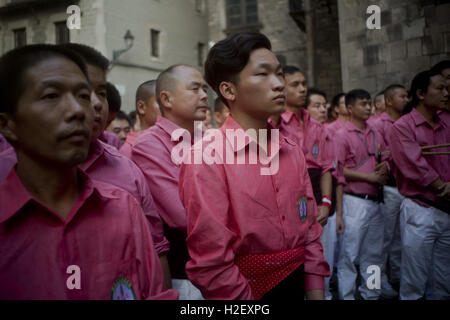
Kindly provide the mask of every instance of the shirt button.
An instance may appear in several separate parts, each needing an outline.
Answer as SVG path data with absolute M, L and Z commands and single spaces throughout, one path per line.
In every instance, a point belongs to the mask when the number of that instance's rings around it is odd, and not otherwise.
M 285 220 L 285 216 L 282 216 L 282 220 L 284 221 Z
M 279 187 L 277 185 L 275 188 L 276 192 L 279 192 Z

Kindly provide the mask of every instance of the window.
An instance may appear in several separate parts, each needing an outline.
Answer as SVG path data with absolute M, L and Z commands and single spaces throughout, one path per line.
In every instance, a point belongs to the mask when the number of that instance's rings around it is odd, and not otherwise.
M 254 26 L 259 23 L 258 18 L 258 11 L 257 0 L 226 0 L 227 26 L 229 29 L 246 27 L 247 26 Z
M 70 43 L 70 33 L 68 27 L 67 29 L 66 21 L 61 21 L 63 22 L 56 22 L 55 25 L 55 34 L 56 44 Z
M 153 29 L 151 29 L 151 56 L 154 57 L 159 57 L 159 39 L 160 31 Z
M 14 34 L 14 44 L 15 48 L 21 47 L 26 45 L 27 44 L 26 37 L 26 28 L 20 28 L 22 29 L 17 29 L 13 30 Z
M 201 68 L 203 65 L 204 60 L 204 56 L 205 44 L 203 43 L 198 43 L 197 47 L 198 53 L 198 64 Z

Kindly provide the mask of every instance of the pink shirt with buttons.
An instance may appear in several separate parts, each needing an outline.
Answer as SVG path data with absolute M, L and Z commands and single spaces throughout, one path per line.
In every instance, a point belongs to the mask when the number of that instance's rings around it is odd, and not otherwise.
M 439 178 L 445 182 L 450 181 L 450 155 L 422 155 L 422 146 L 450 143 L 450 125 L 439 116 L 437 121 L 433 127 L 420 112 L 414 108 L 411 112 L 397 120 L 393 126 L 390 136 L 391 149 L 392 157 L 398 169 L 395 173 L 398 187 L 398 189 L 403 196 L 412 198 L 420 196 L 434 202 L 439 201 L 439 198 L 427 187 L 433 182 Z M 427 150 L 437 152 L 450 152 L 450 147 Z M 426 207 L 430 206 L 420 201 L 414 200 Z
M 150 233 L 146 226 L 146 219 L 138 202 L 127 192 L 117 187 L 90 179 L 80 170 L 79 172 L 83 187 L 66 220 L 35 199 L 25 188 L 13 169 L 0 185 L 0 252 L 0 299 L 116 299 L 177 299 L 178 293 L 173 290 L 163 291 L 163 276 L 159 260 L 153 245 Z M 80 289 L 71 287 L 77 282 L 68 278 L 79 274 Z M 79 269 L 77 273 L 68 267 Z
M 241 255 L 278 253 L 304 246 L 304 263 L 306 290 L 323 289 L 323 277 L 329 275 L 329 267 L 324 259 L 320 236 L 322 228 L 316 220 L 317 210 L 303 153 L 291 139 L 280 136 L 280 147 L 272 153 L 272 158 L 279 154 L 278 172 L 272 171 L 273 175 L 261 175 L 261 169 L 270 167 L 270 164 L 237 164 L 237 160 L 227 164 L 207 163 L 197 164 L 182 164 L 180 175 L 180 195 L 187 212 L 188 230 L 187 243 L 191 259 L 186 266 L 188 277 L 202 292 L 203 296 L 208 299 L 254 299 L 247 279 L 241 273 L 234 261 L 235 257 Z M 226 137 L 226 130 L 242 129 L 230 115 L 219 131 L 219 139 L 224 150 L 223 156 L 228 157 L 225 152 L 229 152 L 235 156 L 241 153 L 247 158 L 257 155 L 246 146 L 256 142 L 250 138 L 242 146 L 235 146 L 233 142 Z M 307 206 L 305 221 L 301 221 L 300 202 Z M 199 147 L 198 143 L 194 145 L 193 151 Z M 207 147 L 206 141 L 202 147 Z M 218 161 L 224 163 L 224 158 Z

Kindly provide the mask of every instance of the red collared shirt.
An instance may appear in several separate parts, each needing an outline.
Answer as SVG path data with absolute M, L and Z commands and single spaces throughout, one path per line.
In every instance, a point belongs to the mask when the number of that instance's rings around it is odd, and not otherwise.
M 98 139 L 99 139 L 105 143 L 115 147 L 118 151 L 122 144 L 120 140 L 117 136 L 110 132 L 105 130 L 100 136 Z
M 374 172 L 377 162 L 377 158 L 378 146 L 382 152 L 386 150 L 384 142 L 381 136 L 370 124 L 366 123 L 366 129 L 363 131 L 355 126 L 351 121 L 347 121 L 344 128 L 338 131 L 335 136 L 335 141 L 339 142 L 336 152 L 338 163 L 337 167 L 339 171 L 337 175 L 338 183 L 344 185 L 344 192 L 356 194 L 366 194 L 376 196 L 378 192 L 378 186 L 364 181 L 346 181 L 343 172 L 345 167 L 352 170 L 368 173 Z M 385 160 L 386 156 L 382 158 Z
M 407 197 L 421 196 L 431 201 L 437 201 L 440 199 L 427 187 L 433 182 L 439 178 L 445 182 L 450 181 L 450 155 L 422 155 L 422 146 L 450 143 L 450 126 L 439 117 L 434 127 L 430 124 L 420 112 L 414 108 L 411 112 L 397 120 L 393 126 L 390 137 L 391 149 L 392 156 L 398 170 L 395 171 L 398 188 L 401 194 Z M 427 150 L 428 151 L 441 152 L 450 151 L 450 147 Z M 429 205 L 416 201 L 427 207 Z
M 344 127 L 345 123 L 341 120 L 339 118 L 334 121 L 325 125 L 325 127 L 330 134 L 333 134 L 339 130 Z
M 92 144 L 88 158 L 85 163 L 83 169 L 91 178 L 117 186 L 129 192 L 140 204 L 146 216 L 156 250 L 159 254 L 169 251 L 169 242 L 164 236 L 162 221 L 159 215 L 153 199 L 142 173 L 136 165 L 130 160 L 121 155 L 114 147 L 97 140 Z M 0 183 L 8 175 L 11 169 L 17 162 L 15 151 L 11 148 L 0 154 Z
M 296 114 L 290 111 L 286 111 L 281 115 L 280 128 L 280 132 L 288 137 L 297 136 L 295 141 L 299 143 L 305 156 L 308 169 L 311 168 L 316 168 L 321 169 L 321 173 L 323 174 L 328 171 L 333 170 L 333 165 L 329 156 L 325 151 L 326 147 L 326 133 L 322 124 L 311 118 L 309 112 L 302 110 L 303 121 L 305 129 L 303 129 Z
M 384 112 L 376 119 L 372 122 L 372 127 L 376 129 L 380 134 L 381 135 L 386 146 L 387 146 L 388 149 L 390 145 L 390 135 L 392 128 L 393 125 L 395 121 L 390 117 L 388 113 Z
M 11 146 L 1 133 L 0 136 L 0 153 L 7 149 L 12 148 Z
M 139 136 L 134 145 L 132 151 L 132 159 L 139 167 L 143 173 L 154 198 L 159 212 L 164 222 L 171 228 L 186 232 L 186 213 L 178 193 L 178 185 L 180 165 L 173 162 L 171 156 L 172 149 L 178 142 L 171 140 L 172 131 L 181 128 L 167 119 L 159 116 L 155 125 L 146 130 Z
M 277 153 L 279 157 L 278 171 L 272 175 L 261 175 L 261 169 L 268 169 L 272 164 L 238 164 L 219 159 L 223 164 L 182 164 L 180 175 L 180 196 L 186 208 L 188 224 L 188 234 L 187 243 L 191 259 L 186 266 L 186 271 L 190 280 L 201 290 L 204 297 L 208 299 L 252 299 L 253 295 L 247 280 L 234 262 L 235 257 L 240 255 L 277 253 L 304 246 L 305 250 L 304 266 L 306 285 L 306 290 L 323 289 L 323 277 L 329 275 L 329 267 L 324 259 L 320 236 L 322 228 L 316 220 L 317 210 L 304 157 L 297 145 L 288 138 L 280 137 L 280 149 L 272 153 L 272 160 Z M 227 130 L 242 129 L 230 115 L 221 128 L 218 140 L 224 149 L 228 149 L 232 156 L 245 154 L 245 159 L 256 158 L 256 152 L 249 150 L 250 140 L 240 146 L 235 146 L 231 139 L 225 136 Z M 308 207 L 304 222 L 300 219 L 299 202 Z M 192 159 L 195 157 L 195 150 L 200 144 L 194 144 Z M 229 156 L 224 153 L 223 157 Z
M 160 254 L 169 251 L 169 243 L 164 234 L 162 221 L 146 181 L 140 169 L 132 161 L 120 154 L 117 149 L 98 140 L 92 144 L 87 161 L 83 164 L 83 168 L 91 178 L 117 186 L 129 192 L 140 204 L 146 216 L 156 250 Z
M 17 176 L 15 170 L 11 170 L 9 175 L 0 185 L 0 295 L 0 299 L 111 299 L 113 295 L 117 296 L 140 299 L 177 299 L 178 293 L 173 290 L 163 291 L 163 276 L 159 260 L 146 224 L 146 219 L 138 202 L 127 192 L 111 185 L 89 179 L 80 169 L 83 187 L 65 222 L 60 216 L 32 197 Z M 77 283 L 74 279 L 78 273 L 80 284 L 79 290 L 70 286 Z M 69 269 L 71 265 L 79 268 L 78 272 Z
M 137 139 L 141 131 L 137 132 L 131 132 L 127 134 L 126 140 L 119 149 L 120 153 L 129 159 L 131 159 L 132 149 L 132 147 Z

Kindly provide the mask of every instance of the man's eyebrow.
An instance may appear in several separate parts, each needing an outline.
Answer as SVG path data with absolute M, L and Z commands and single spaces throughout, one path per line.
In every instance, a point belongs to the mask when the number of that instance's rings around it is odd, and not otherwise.
M 61 81 L 51 80 L 44 80 L 39 83 L 39 90 L 42 90 L 50 87 L 55 88 L 60 90 L 64 88 L 66 86 Z M 91 91 L 91 87 L 88 82 L 83 82 L 85 81 L 81 82 L 78 82 L 75 86 L 75 90 L 85 89 L 89 89 L 87 90 Z
M 257 65 L 257 68 L 263 68 L 269 70 L 273 70 L 271 69 L 277 70 L 282 68 L 281 64 L 279 64 L 274 68 L 273 69 L 273 65 L 268 63 L 261 63 Z

